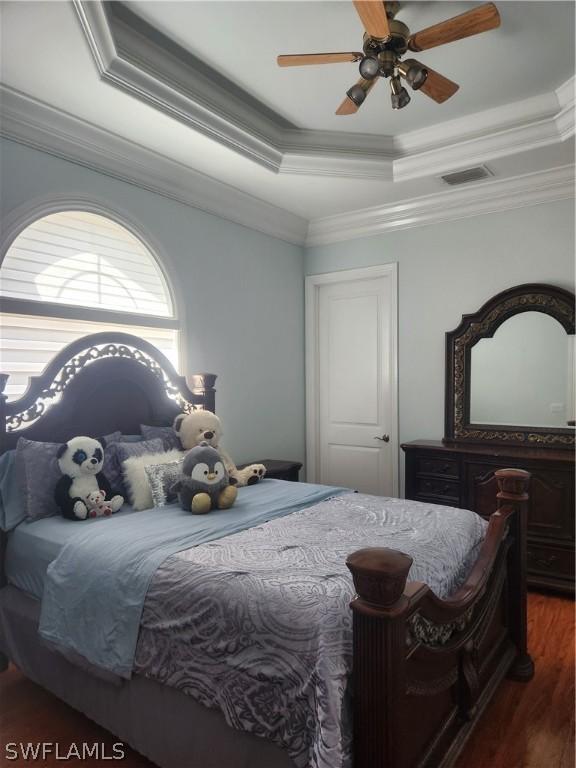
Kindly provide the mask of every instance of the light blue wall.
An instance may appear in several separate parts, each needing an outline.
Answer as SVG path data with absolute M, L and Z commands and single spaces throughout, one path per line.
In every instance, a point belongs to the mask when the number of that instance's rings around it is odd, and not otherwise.
M 547 282 L 574 291 L 574 201 L 570 200 L 459 220 L 308 249 L 306 256 L 307 274 L 330 272 L 398 261 L 399 281 L 399 404 L 400 440 L 407 441 L 421 438 L 441 440 L 444 430 L 444 365 L 445 333 L 457 326 L 463 314 L 474 312 L 491 296 L 511 286 L 529 282 Z
M 82 196 L 124 213 L 150 233 L 169 263 L 169 273 L 185 298 L 185 336 L 189 372 L 208 371 L 218 374 L 217 410 L 224 423 L 226 448 L 237 462 L 266 458 L 304 459 L 303 249 L 53 156 L 10 141 L 1 142 L 2 183 L 2 216 L 37 198 L 50 196 Z
M 398 261 L 399 265 L 399 392 L 401 441 L 442 437 L 444 409 L 444 334 L 455 327 L 464 313 L 475 311 L 486 299 L 503 289 L 524 282 L 549 282 L 574 290 L 574 223 L 573 200 L 492 214 L 308 249 L 304 255 L 300 248 L 17 143 L 2 142 L 2 215 L 32 200 L 50 195 L 83 196 L 123 212 L 146 229 L 164 254 L 185 299 L 185 334 L 190 371 L 211 371 L 218 374 L 217 409 L 224 422 L 227 448 L 237 461 L 271 457 L 304 459 L 304 384 L 303 271 L 312 274 Z

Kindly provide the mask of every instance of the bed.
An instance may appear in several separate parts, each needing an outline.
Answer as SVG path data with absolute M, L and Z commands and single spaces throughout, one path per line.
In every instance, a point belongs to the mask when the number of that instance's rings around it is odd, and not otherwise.
M 192 518 L 175 507 L 160 510 L 124 511 L 91 527 L 51 517 L 2 534 L 0 609 L 0 645 L 2 668 L 11 660 L 28 676 L 164 768 L 348 768 L 410 768 L 452 764 L 503 676 L 527 682 L 534 672 L 526 644 L 526 588 L 525 535 L 529 474 L 505 468 L 498 472 L 498 493 L 488 525 L 464 511 L 364 496 L 334 489 L 270 480 L 246 490 L 229 517 L 209 517 L 218 534 L 190 528 Z M 19 437 L 60 443 L 78 434 L 138 433 L 140 424 L 169 426 L 178 413 L 197 407 L 215 410 L 215 376 L 206 373 L 183 379 L 160 352 L 141 339 L 119 332 L 87 336 L 61 351 L 19 400 L 8 403 L 0 394 L 1 452 L 13 450 Z M 97 580 L 101 548 L 105 547 L 111 578 L 133 562 L 149 562 L 151 580 L 146 582 L 133 651 L 115 661 L 89 654 L 71 640 L 79 630 L 64 622 L 52 636 L 46 612 L 63 601 L 54 573 L 74 571 L 88 561 L 85 583 Z M 130 633 L 121 622 L 130 598 L 116 606 L 91 607 L 104 636 L 114 634 L 119 648 Z M 430 550 L 429 541 L 445 539 L 452 551 L 465 535 L 461 523 L 473 538 L 455 558 L 452 570 L 434 568 L 434 560 L 446 564 L 449 556 Z M 79 625 L 87 604 L 80 592 L 76 604 Z M 146 548 L 152 537 L 166 548 L 151 554 Z M 303 658 L 314 672 L 296 675 Z M 316 703 L 320 717 L 310 718 L 310 701 Z M 284 663 L 286 677 L 279 678 L 276 669 Z M 139 534 L 131 535 L 136 514 Z M 213 689 L 227 694 L 218 701 Z M 179 525 L 187 538 L 178 540 Z

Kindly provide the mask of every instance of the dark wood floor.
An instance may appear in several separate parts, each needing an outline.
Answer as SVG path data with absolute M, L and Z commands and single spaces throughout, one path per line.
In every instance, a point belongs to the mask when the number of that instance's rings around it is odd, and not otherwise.
M 529 597 L 528 611 L 529 629 L 529 648 L 536 667 L 535 677 L 530 683 L 524 684 L 505 681 L 498 691 L 466 746 L 455 768 L 574 768 L 574 695 L 574 602 L 566 598 L 548 596 L 532 593 Z
M 535 679 L 527 685 L 506 681 L 499 690 L 454 768 L 574 768 L 574 602 L 564 598 L 532 594 L 529 598 L 530 649 L 536 664 Z M 25 763 L 5 760 L 5 744 L 9 742 L 57 742 L 63 754 L 73 742 L 102 742 L 107 745 L 107 753 L 111 754 L 115 738 L 29 681 L 13 667 L 0 676 L 0 765 L 8 767 Z M 123 761 L 85 761 L 84 765 L 119 765 L 123 768 L 153 768 L 151 763 L 128 748 Z M 34 762 L 49 768 L 71 763 L 54 760 Z

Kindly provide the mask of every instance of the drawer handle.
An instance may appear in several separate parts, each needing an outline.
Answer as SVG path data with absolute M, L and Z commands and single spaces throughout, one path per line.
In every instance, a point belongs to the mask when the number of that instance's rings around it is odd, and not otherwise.
M 546 558 L 535 558 L 532 552 L 528 551 L 528 555 L 530 559 L 534 558 L 533 561 L 534 565 L 543 568 L 550 568 L 557 562 L 559 558 L 555 555 L 551 555 Z
M 426 480 L 422 483 L 423 488 L 430 491 L 438 493 L 448 493 L 451 489 L 450 483 L 445 483 L 441 485 L 436 481 Z
M 451 464 L 440 465 L 436 463 L 429 461 L 424 461 L 422 464 L 423 471 L 433 473 L 438 473 L 447 474 L 452 472 L 453 468 Z

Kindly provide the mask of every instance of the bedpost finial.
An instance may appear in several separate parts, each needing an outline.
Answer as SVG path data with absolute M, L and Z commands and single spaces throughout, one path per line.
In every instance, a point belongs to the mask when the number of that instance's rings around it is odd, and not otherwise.
M 500 504 L 508 502 L 524 502 L 529 499 L 528 491 L 531 474 L 525 470 L 509 468 L 497 470 L 495 474 L 498 486 L 497 498 Z
M 3 395 L 5 390 L 6 385 L 10 374 L 6 374 L 2 373 L 1 375 L 0 373 L 0 395 Z
M 209 373 L 190 374 L 187 379 L 188 386 L 193 395 L 193 403 L 195 408 L 197 407 L 214 412 L 215 410 L 215 395 L 216 391 L 214 387 L 217 375 Z
M 216 374 L 206 373 L 202 373 L 198 374 L 191 374 L 188 378 L 188 384 L 193 393 L 201 393 L 214 388 L 215 383 L 217 376 Z
M 413 561 L 411 557 L 401 552 L 386 548 L 364 548 L 353 553 L 346 559 L 346 564 L 352 574 L 357 594 L 363 601 L 375 606 L 388 607 L 397 602 L 402 596 L 406 585 L 407 577 Z

